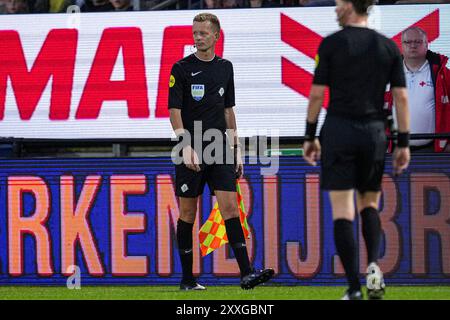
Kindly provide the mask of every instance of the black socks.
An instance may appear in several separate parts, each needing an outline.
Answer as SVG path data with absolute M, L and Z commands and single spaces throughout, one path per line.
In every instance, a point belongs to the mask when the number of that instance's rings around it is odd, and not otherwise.
M 230 245 L 232 248 L 240 270 L 241 276 L 242 277 L 252 272 L 252 268 L 251 268 L 243 232 L 239 217 L 238 217 L 225 220 L 226 231 Z M 193 262 L 193 253 L 192 249 L 193 243 L 193 224 L 188 223 L 178 219 L 176 236 L 177 236 L 178 249 L 182 266 L 183 274 L 182 282 L 188 282 L 194 279 L 192 270 Z
M 372 207 L 368 207 L 361 210 L 362 226 L 362 232 L 365 242 L 367 250 L 368 256 L 368 264 L 373 262 L 377 262 L 379 256 L 379 252 L 381 235 L 381 222 L 379 216 L 378 210 Z
M 226 231 L 229 242 L 232 248 L 240 270 L 241 276 L 242 277 L 248 274 L 252 271 L 250 264 L 243 231 L 242 228 L 239 217 L 238 217 L 225 220 Z
M 182 282 L 188 282 L 194 279 L 192 270 L 193 262 L 193 249 L 192 251 L 193 243 L 193 224 L 185 222 L 178 218 L 177 225 L 177 231 L 176 233 L 179 253 L 182 266 L 183 274 Z
M 334 236 L 336 248 L 339 256 L 343 265 L 349 284 L 350 288 L 350 292 L 352 292 L 360 290 L 360 284 L 358 276 L 359 275 L 356 244 L 355 242 L 353 228 L 353 222 L 349 220 L 343 219 L 338 219 L 334 221 Z

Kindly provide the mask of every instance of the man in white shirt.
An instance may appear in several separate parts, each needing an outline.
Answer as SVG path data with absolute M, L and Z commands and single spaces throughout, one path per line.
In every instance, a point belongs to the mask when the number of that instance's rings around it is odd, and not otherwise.
M 448 98 L 450 87 L 449 69 L 445 68 L 448 58 L 428 50 L 428 42 L 426 32 L 418 27 L 410 27 L 402 33 L 402 47 L 404 62 L 404 68 L 407 85 L 411 118 L 410 123 L 410 129 L 412 134 L 443 133 L 450 132 L 447 124 L 450 119 L 450 114 L 447 110 Z M 429 152 L 440 151 L 450 151 L 450 147 L 447 140 L 436 140 L 432 139 L 420 140 L 412 140 L 410 142 L 411 151 Z

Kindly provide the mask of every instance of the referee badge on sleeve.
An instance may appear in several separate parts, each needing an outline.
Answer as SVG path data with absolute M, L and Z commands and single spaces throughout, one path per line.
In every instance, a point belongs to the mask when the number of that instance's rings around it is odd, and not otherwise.
M 315 68 L 316 66 L 316 69 L 319 64 L 319 59 L 320 61 L 319 54 L 316 54 L 315 57 Z
M 191 94 L 194 100 L 199 101 L 203 98 L 205 90 L 204 85 L 202 84 L 192 84 L 191 87 Z

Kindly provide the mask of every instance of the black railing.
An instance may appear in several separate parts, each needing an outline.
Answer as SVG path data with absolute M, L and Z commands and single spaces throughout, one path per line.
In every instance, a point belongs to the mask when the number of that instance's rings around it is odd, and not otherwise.
M 70 139 L 36 138 L 27 138 L 5 137 L 0 137 L 0 144 L 11 143 L 55 144 L 72 145 L 82 146 L 85 145 L 99 145 L 121 143 L 137 145 L 166 146 L 171 146 L 177 143 L 170 138 L 80 138 Z M 435 139 L 450 139 L 450 133 L 433 134 L 410 134 L 410 140 Z M 289 136 L 285 137 L 278 137 L 280 144 L 301 144 L 304 140 L 304 136 Z M 388 136 L 389 141 L 396 138 L 395 136 Z M 242 137 L 246 141 L 253 138 L 250 137 Z
M 106 148 L 112 156 L 127 156 L 128 150 L 134 147 L 144 147 L 168 151 L 171 147 L 175 146 L 177 142 L 169 138 L 102 138 L 80 139 L 55 139 L 33 138 L 0 137 L 0 158 L 25 158 L 31 155 L 34 156 L 64 155 L 71 148 L 80 148 L 82 153 L 88 153 L 92 152 L 92 148 Z M 255 140 L 259 142 L 254 151 L 260 154 L 261 145 L 259 141 L 263 141 L 262 145 L 264 149 L 270 149 L 274 140 L 269 137 L 246 137 L 241 139 L 242 144 L 248 146 Z M 278 137 L 277 146 L 299 148 L 304 141 L 304 137 L 300 136 L 292 136 L 290 137 Z M 440 134 L 411 134 L 411 140 L 432 139 L 450 139 L 450 133 L 444 133 Z M 393 140 L 396 136 L 389 136 L 388 139 Z

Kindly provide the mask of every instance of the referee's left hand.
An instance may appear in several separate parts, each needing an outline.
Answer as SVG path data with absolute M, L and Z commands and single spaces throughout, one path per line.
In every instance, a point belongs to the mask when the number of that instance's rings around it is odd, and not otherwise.
M 321 149 L 320 143 L 318 139 L 317 138 L 313 141 L 305 141 L 303 145 L 304 154 L 303 157 L 305 161 L 311 165 L 315 166 L 317 165 L 317 161 L 320 159 Z
M 235 167 L 236 175 L 236 179 L 240 179 L 243 175 L 244 171 L 242 157 L 241 151 L 240 147 L 238 147 L 234 150 L 235 162 Z

